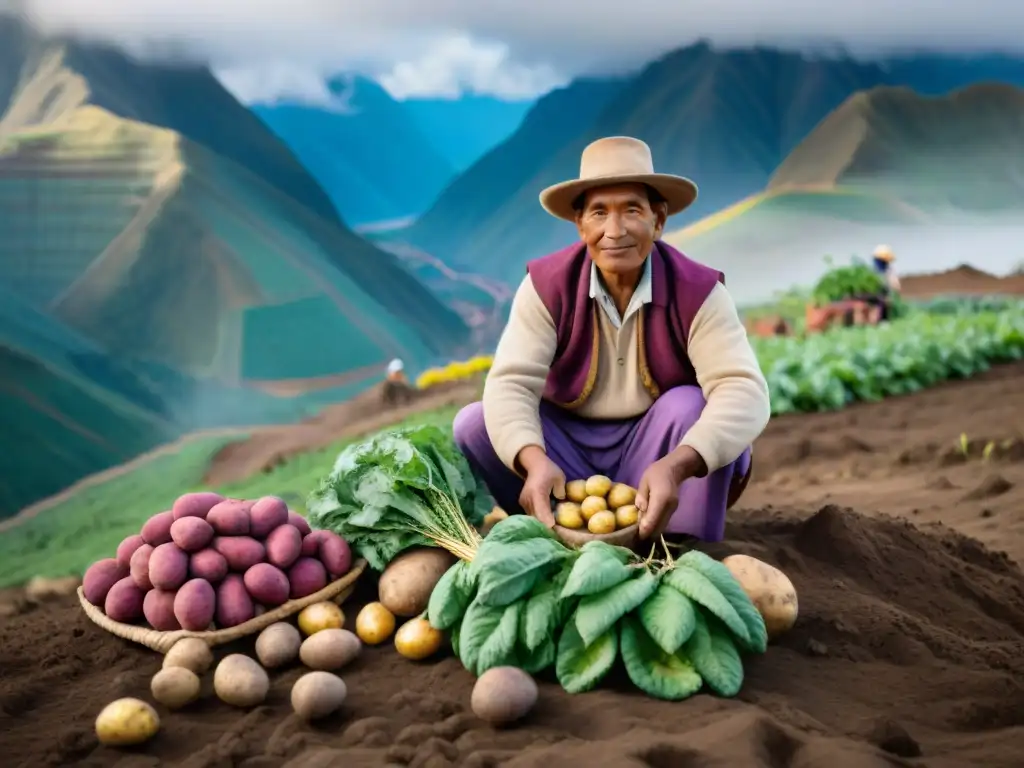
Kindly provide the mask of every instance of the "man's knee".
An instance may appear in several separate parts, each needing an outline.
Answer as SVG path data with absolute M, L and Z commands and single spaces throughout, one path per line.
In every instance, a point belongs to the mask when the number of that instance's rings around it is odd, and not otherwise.
M 453 435 L 456 445 L 461 449 L 470 448 L 479 444 L 481 439 L 488 440 L 487 436 L 483 413 L 483 407 L 481 402 L 474 402 L 463 407 L 456 415 L 453 422 Z
M 690 426 L 697 421 L 707 403 L 699 386 L 683 385 L 668 390 L 661 394 L 652 408 L 656 409 L 659 420 L 663 418 L 679 425 Z

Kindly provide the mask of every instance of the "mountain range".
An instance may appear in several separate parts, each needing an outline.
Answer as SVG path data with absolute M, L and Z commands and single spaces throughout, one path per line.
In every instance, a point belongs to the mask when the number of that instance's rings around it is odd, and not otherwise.
M 108 48 L 40 37 L 18 22 L 0 16 L 0 295 L 0 432 L 18 447 L 0 456 L 0 516 L 181 433 L 204 427 L 294 419 L 379 381 L 389 359 L 398 355 L 415 367 L 458 352 L 471 338 L 466 322 L 406 270 L 398 258 L 356 236 L 339 217 L 328 195 L 288 148 L 253 113 L 236 101 L 204 67 L 144 65 Z
M 1002 56 L 967 57 L 930 55 L 871 62 L 844 57 L 824 58 L 770 49 L 720 50 L 702 43 L 670 53 L 628 78 L 577 81 L 540 99 L 509 139 L 489 152 L 447 187 L 433 206 L 407 229 L 390 235 L 459 269 L 470 269 L 511 285 L 520 281 L 526 260 L 561 247 L 577 237 L 572 226 L 549 217 L 537 203 L 537 194 L 544 186 L 577 176 L 582 148 L 596 138 L 612 135 L 634 135 L 651 145 L 657 170 L 690 176 L 701 189 L 697 203 L 669 224 L 675 230 L 765 191 L 777 172 L 789 177 L 810 155 L 794 159 L 790 155 L 830 116 L 856 94 L 882 87 L 904 87 L 921 96 L 944 94 L 975 83 L 998 81 L 1014 86 L 1024 85 L 1024 59 Z M 710 247 L 695 255 L 713 263 L 726 255 Z M 966 113 L 960 124 L 983 118 Z M 939 162 L 936 146 L 928 162 Z M 841 124 L 850 118 L 844 112 L 836 118 Z M 833 139 L 823 141 L 828 153 Z
M 377 225 L 415 217 L 427 210 L 447 184 L 487 150 L 502 141 L 516 129 L 532 102 L 522 101 L 510 102 L 480 95 L 456 99 L 414 99 L 397 102 L 378 83 L 363 77 L 348 76 L 331 79 L 326 85 L 337 101 L 336 109 L 294 103 L 256 104 L 252 109 L 294 152 L 325 190 L 343 219 L 351 226 Z

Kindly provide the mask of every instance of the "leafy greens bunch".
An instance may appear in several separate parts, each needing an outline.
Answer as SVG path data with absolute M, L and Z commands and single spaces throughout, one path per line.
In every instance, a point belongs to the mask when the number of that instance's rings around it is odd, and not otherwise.
M 641 559 L 629 550 L 593 540 L 578 550 L 567 548 L 550 530 L 533 518 L 516 515 L 496 524 L 470 561 L 461 561 L 446 572 L 431 595 L 427 615 L 434 628 L 451 631 L 453 647 L 466 669 L 478 676 L 492 667 L 510 665 L 535 674 L 554 665 L 559 684 L 569 693 L 585 692 L 597 686 L 621 657 L 630 680 L 649 696 L 670 700 L 684 700 L 705 686 L 722 696 L 736 696 L 744 682 L 741 651 L 764 653 L 768 637 L 762 617 L 725 565 L 695 550 L 674 560 L 666 550 L 666 560 Z
M 433 424 L 386 431 L 347 447 L 338 456 L 332 471 L 312 494 L 308 504 L 310 525 L 339 533 L 374 570 L 381 571 L 402 551 L 415 546 L 441 547 L 464 559 L 472 558 L 481 539 L 477 530 L 491 507 L 492 499 L 478 484 L 466 460 L 455 444 L 449 432 Z

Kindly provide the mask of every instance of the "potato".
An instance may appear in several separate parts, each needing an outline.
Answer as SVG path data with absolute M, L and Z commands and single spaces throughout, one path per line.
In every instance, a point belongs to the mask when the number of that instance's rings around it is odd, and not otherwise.
M 191 579 L 183 584 L 176 594 L 174 602 L 174 614 L 183 629 L 195 631 L 204 631 L 208 629 L 214 618 L 216 603 L 216 597 L 214 589 L 209 583 L 201 579 Z
M 615 483 L 609 491 L 607 498 L 608 506 L 613 509 L 634 504 L 637 491 L 632 487 L 622 483 Z
M 486 536 L 497 523 L 507 518 L 509 514 L 499 507 L 495 506 L 484 518 L 480 530 L 482 535 Z
M 343 680 L 336 675 L 323 671 L 314 671 L 305 674 L 294 683 L 291 693 L 291 704 L 296 715 L 305 720 L 315 720 L 326 716 L 338 710 L 344 702 L 347 695 L 347 688 Z
M 574 502 L 561 502 L 556 505 L 555 510 L 555 520 L 557 524 L 565 528 L 574 529 L 580 529 L 585 525 L 581 510 L 580 505 Z
M 229 499 L 219 503 L 209 510 L 206 520 L 213 528 L 216 533 L 221 536 L 243 536 L 249 533 L 251 524 L 249 511 L 250 505 L 243 501 L 235 499 Z
M 265 544 L 267 562 L 279 568 L 288 568 L 299 558 L 302 546 L 302 536 L 298 529 L 289 524 L 282 524 L 272 530 L 266 538 Z
M 587 497 L 586 484 L 586 480 L 571 480 L 566 485 L 566 500 L 579 504 Z
M 595 534 L 607 534 L 616 531 L 616 517 L 611 511 L 605 510 L 597 512 L 588 520 L 587 527 L 589 532 Z
M 170 527 L 174 521 L 172 512 L 169 510 L 151 516 L 143 526 L 141 531 L 141 535 L 145 543 L 155 547 L 171 541 Z
M 129 746 L 141 744 L 156 735 L 160 727 L 160 720 L 154 708 L 144 701 L 134 698 L 122 698 L 109 703 L 99 714 L 95 723 L 95 729 L 98 741 L 105 746 Z
M 455 558 L 449 553 L 438 548 L 426 547 L 406 552 L 398 556 L 386 567 L 379 580 L 378 588 L 379 600 L 387 609 L 397 616 L 410 617 L 420 614 L 426 609 L 430 594 L 442 576 L 455 563 Z
M 118 546 L 116 552 L 116 559 L 119 564 L 123 565 L 125 569 L 130 568 L 130 560 L 135 551 L 145 543 L 141 535 L 135 534 L 125 538 Z
M 296 599 L 314 594 L 327 586 L 328 575 L 324 566 L 320 561 L 311 557 L 300 557 L 288 570 L 287 574 L 290 584 L 290 599 Z
M 538 699 L 538 686 L 532 677 L 524 671 L 515 667 L 506 666 L 492 668 L 484 672 L 475 683 L 471 696 L 471 708 L 475 715 L 492 726 L 506 725 L 519 720 L 532 710 Z
M 205 579 L 212 584 L 217 584 L 227 575 L 229 568 L 226 558 L 214 549 L 207 548 L 191 554 L 189 561 L 189 573 L 192 577 Z
M 222 659 L 216 668 L 213 681 L 215 693 L 221 700 L 230 705 L 247 708 L 261 704 L 265 700 L 269 690 L 270 682 L 266 671 L 253 659 L 241 654 L 231 654 Z
M 181 626 L 174 613 L 174 601 L 176 594 L 176 590 L 166 590 L 154 588 L 145 593 L 143 604 L 143 611 L 146 621 L 155 629 L 161 631 L 171 631 L 181 629 Z
M 639 512 L 636 506 L 632 504 L 628 504 L 618 507 L 615 511 L 615 516 L 616 524 L 619 529 L 625 528 L 637 523 L 639 518 Z
M 608 510 L 608 506 L 606 501 L 603 497 L 597 496 L 588 496 L 580 505 L 581 512 L 584 520 L 589 521 L 593 515 L 599 512 Z
M 257 500 L 252 506 L 249 513 L 250 521 L 250 535 L 260 538 L 266 537 L 278 527 L 288 523 L 288 508 L 286 503 L 278 497 L 266 496 Z
M 185 494 L 179 497 L 172 506 L 172 518 L 176 520 L 187 517 L 194 517 L 205 519 L 211 509 L 225 499 L 219 494 L 211 492 L 196 492 Z
M 352 553 L 348 542 L 339 535 L 331 531 L 324 531 L 320 539 L 318 557 L 325 567 L 332 580 L 337 579 L 348 572 L 352 563 Z
M 339 629 L 344 626 L 345 618 L 343 611 L 337 604 L 329 601 L 322 601 L 307 606 L 300 611 L 297 620 L 299 628 L 305 635 L 309 636 L 327 629 Z
M 173 522 L 170 531 L 172 540 L 182 551 L 190 553 L 203 549 L 212 541 L 214 534 L 212 526 L 204 519 L 192 516 L 178 519 Z
M 443 633 L 433 627 L 427 619 L 417 618 L 404 623 L 395 635 L 395 647 L 401 655 L 412 660 L 421 660 L 427 658 L 435 653 L 440 649 L 443 639 Z
M 377 645 L 389 639 L 395 630 L 396 624 L 395 616 L 384 606 L 378 602 L 371 602 L 362 608 L 356 618 L 356 633 L 360 640 L 369 645 Z
M 322 530 L 316 530 L 304 536 L 302 544 L 301 553 L 301 557 L 317 557 L 319 553 L 320 540 L 326 532 Z
M 299 657 L 303 664 L 312 669 L 323 670 L 335 670 L 343 668 L 360 655 L 362 645 L 358 637 L 348 630 L 333 628 L 320 631 L 307 637 L 302 643 L 299 650 Z
M 612 481 L 607 477 L 603 475 L 593 475 L 585 481 L 585 489 L 588 496 L 605 497 L 609 492 L 612 486 Z
M 182 667 L 167 667 L 157 672 L 151 680 L 151 694 L 156 701 L 172 710 L 181 708 L 198 699 L 200 693 L 201 685 L 199 677 L 191 671 Z
M 247 589 L 242 576 L 238 574 L 229 574 L 218 586 L 216 590 L 216 608 L 215 615 L 217 628 L 226 628 L 236 626 L 254 618 L 255 608 L 253 600 Z
M 213 663 L 213 654 L 208 644 L 200 638 L 188 637 L 177 641 L 166 654 L 162 664 L 163 668 L 180 667 L 190 670 L 198 676 L 202 676 L 209 670 Z
M 157 546 L 150 555 L 148 566 L 149 579 L 154 588 L 169 590 L 175 590 L 185 583 L 188 576 L 189 557 L 173 541 Z M 199 522 L 198 518 L 185 518 L 185 520 L 195 520 Z
M 119 622 L 132 622 L 142 617 L 145 592 L 137 584 L 133 578 L 129 576 L 121 579 L 112 585 L 105 598 L 104 605 L 104 612 L 109 618 Z
M 93 563 L 85 572 L 82 585 L 85 598 L 90 604 L 100 607 L 104 605 L 107 595 L 114 584 L 131 575 L 128 567 L 113 558 L 106 558 Z
M 737 554 L 724 558 L 722 562 L 730 571 L 758 610 L 764 620 L 769 640 L 774 639 L 792 628 L 798 617 L 798 600 L 795 588 L 789 578 L 780 570 L 766 563 L 749 556 Z
M 269 563 L 257 563 L 245 572 L 243 579 L 246 590 L 253 599 L 267 606 L 277 606 L 287 601 L 289 596 L 290 585 L 287 577 L 283 571 Z
M 148 544 L 142 544 L 133 554 L 130 561 L 130 574 L 137 586 L 144 590 L 150 590 L 153 586 L 149 578 L 148 567 L 150 557 L 155 548 Z
M 305 517 L 293 510 L 289 509 L 287 523 L 297 528 L 302 536 L 304 537 L 312 532 L 309 524 Z
M 268 669 L 276 668 L 294 661 L 298 655 L 302 639 L 298 630 L 288 622 L 278 622 L 265 628 L 258 636 L 255 645 L 255 652 L 261 664 Z
M 257 563 L 264 561 L 266 554 L 265 545 L 250 536 L 237 535 L 239 536 L 218 536 L 213 539 L 213 549 L 223 555 L 227 562 L 230 570 L 243 573 L 249 568 Z

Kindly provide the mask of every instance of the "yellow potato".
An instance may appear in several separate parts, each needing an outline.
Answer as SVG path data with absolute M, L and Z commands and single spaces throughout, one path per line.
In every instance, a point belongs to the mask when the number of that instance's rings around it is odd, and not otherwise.
M 639 514 L 638 510 L 634 504 L 628 504 L 618 507 L 615 511 L 616 526 L 620 529 L 628 527 L 638 522 Z
M 755 558 L 744 555 L 733 555 L 723 559 L 723 563 L 731 572 L 764 619 L 769 640 L 774 639 L 790 629 L 796 622 L 798 615 L 798 602 L 796 590 L 789 578 L 780 570 Z
M 608 493 L 607 498 L 609 507 L 613 509 L 634 504 L 637 491 L 632 487 L 622 483 L 615 483 Z
M 326 629 L 342 629 L 345 622 L 345 617 L 340 607 L 335 603 L 328 601 L 323 601 L 308 606 L 299 613 L 298 620 L 298 626 L 306 637 Z
M 599 512 L 608 510 L 608 506 L 606 501 L 603 497 L 597 496 L 588 496 L 580 505 L 581 512 L 584 519 L 589 521 L 593 515 Z
M 506 519 L 509 514 L 499 507 L 494 507 L 491 512 L 484 517 L 481 527 L 481 532 L 485 537 L 496 524 L 502 520 Z
M 395 630 L 396 622 L 395 616 L 381 602 L 374 602 L 366 605 L 358 614 L 356 620 L 356 633 L 360 640 L 369 645 L 377 645 L 389 639 Z
M 586 484 L 586 480 L 571 480 L 566 485 L 566 497 L 569 502 L 581 503 L 587 497 Z
M 588 529 L 591 533 L 598 534 L 605 534 L 614 532 L 616 529 L 616 519 L 614 513 L 607 510 L 596 512 L 589 520 L 588 523 Z
M 428 620 L 421 618 L 409 620 L 401 626 L 395 636 L 395 647 L 401 655 L 412 660 L 422 660 L 434 654 L 440 649 L 443 639 L 443 633 L 431 626 Z
M 571 529 L 579 529 L 584 527 L 584 520 L 581 509 L 579 504 L 570 501 L 557 504 L 555 510 L 555 519 L 557 524 L 563 527 Z
M 612 482 L 608 477 L 601 475 L 594 475 L 587 479 L 585 485 L 586 492 L 588 496 L 598 496 L 603 497 L 607 495 L 612 486 Z
M 201 685 L 199 677 L 191 671 L 182 667 L 169 667 L 160 670 L 151 680 L 151 692 L 155 700 L 170 709 L 179 709 L 199 698 Z
M 109 703 L 99 714 L 95 723 L 95 730 L 99 742 L 108 746 L 128 746 L 140 744 L 151 738 L 159 731 L 160 725 L 159 717 L 153 707 L 144 701 L 134 698 L 122 698 Z

